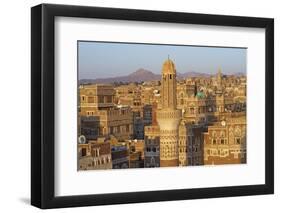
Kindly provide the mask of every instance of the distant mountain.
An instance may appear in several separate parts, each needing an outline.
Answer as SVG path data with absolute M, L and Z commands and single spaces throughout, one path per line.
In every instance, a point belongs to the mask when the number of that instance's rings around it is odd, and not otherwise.
M 178 78 L 184 78 L 199 77 L 208 77 L 212 76 L 210 74 L 202 73 L 191 71 L 190 72 L 180 73 L 177 74 Z
M 160 74 L 156 74 L 148 70 L 141 68 L 128 75 L 124 76 L 114 77 L 108 78 L 88 79 L 82 79 L 78 82 L 81 84 L 87 84 L 92 83 L 90 84 L 103 83 L 108 83 L 121 82 L 126 83 L 135 82 L 152 81 L 157 80 L 161 80 L 161 76 Z M 177 78 L 179 79 L 183 79 L 193 77 L 208 77 L 213 76 L 210 74 L 202 73 L 191 71 L 183 73 L 177 73 Z M 238 76 L 245 75 L 244 73 L 236 73 L 232 75 L 234 75 Z
M 148 70 L 146 70 L 142 68 L 132 73 L 125 77 L 128 79 L 125 79 L 130 81 L 128 82 L 138 82 L 145 81 L 160 80 L 161 76 L 160 74 L 155 74 L 152 72 Z
M 161 79 L 161 75 L 159 74 L 155 74 L 152 72 L 148 70 L 141 68 L 130 74 L 126 76 L 122 76 L 109 78 L 88 79 L 82 79 L 80 80 L 80 84 L 95 83 L 108 83 L 121 82 L 125 83 L 134 82 L 139 82 L 146 81 L 159 80 Z
M 236 77 L 241 76 L 246 76 L 246 73 L 240 72 L 236 72 L 238 73 L 233 73 L 230 75 L 238 76 Z

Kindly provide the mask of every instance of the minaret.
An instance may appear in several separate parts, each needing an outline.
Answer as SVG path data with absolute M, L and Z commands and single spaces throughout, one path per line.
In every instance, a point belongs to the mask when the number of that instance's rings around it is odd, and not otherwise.
M 217 89 L 216 93 L 219 94 L 223 93 L 222 92 L 222 75 L 221 68 L 219 68 L 217 75 Z
M 162 108 L 157 111 L 157 118 L 158 124 L 160 128 L 160 167 L 177 166 L 179 165 L 178 142 L 178 132 L 179 124 L 181 116 L 181 111 L 177 110 L 177 106 L 176 99 L 177 101 L 176 92 L 177 85 L 176 78 L 176 71 L 174 63 L 168 58 L 164 63 L 162 69 L 161 92 L 161 102 Z
M 221 68 L 219 68 L 217 75 L 217 83 L 220 88 L 222 84 L 222 75 Z

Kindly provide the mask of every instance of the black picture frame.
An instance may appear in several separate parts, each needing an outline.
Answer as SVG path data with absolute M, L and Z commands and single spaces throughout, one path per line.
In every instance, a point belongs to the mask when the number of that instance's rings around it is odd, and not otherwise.
M 31 8 L 31 204 L 42 209 L 51 208 L 85 206 L 130 203 L 164 201 L 175 200 L 237 196 L 268 194 L 274 193 L 274 19 L 264 18 L 200 14 L 172 12 L 107 8 L 97 7 L 74 6 L 46 4 L 42 4 Z M 265 98 L 266 102 L 265 111 L 266 116 L 265 133 L 265 184 L 257 185 L 235 186 L 216 187 L 210 188 L 186 189 L 121 193 L 63 196 L 57 197 L 54 195 L 55 183 L 54 159 L 55 113 L 55 88 L 54 81 L 55 75 L 54 62 L 55 56 L 54 52 L 55 48 L 54 39 L 54 21 L 57 16 L 70 17 L 93 18 L 154 22 L 209 25 L 228 26 L 259 28 L 264 28 L 266 33 L 265 63 Z

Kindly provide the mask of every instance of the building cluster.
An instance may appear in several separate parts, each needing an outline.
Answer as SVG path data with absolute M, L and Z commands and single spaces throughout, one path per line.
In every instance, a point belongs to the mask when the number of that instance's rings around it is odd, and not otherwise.
M 79 85 L 78 121 L 78 170 L 107 169 L 138 168 L 203 165 L 234 164 L 246 163 L 246 75 L 223 75 L 220 69 L 216 75 L 177 79 L 175 65 L 172 60 L 168 59 L 163 64 L 161 81 L 155 81 L 118 85 L 106 84 Z

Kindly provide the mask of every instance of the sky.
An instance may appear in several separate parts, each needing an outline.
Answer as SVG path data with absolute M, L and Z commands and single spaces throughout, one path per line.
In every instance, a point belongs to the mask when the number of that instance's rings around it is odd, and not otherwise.
M 79 79 L 89 79 L 104 78 L 128 75 L 141 68 L 151 71 L 156 74 L 160 74 L 163 62 L 169 57 L 175 64 L 177 72 L 183 73 L 192 71 L 201 73 L 214 74 L 218 72 L 218 69 L 221 69 L 223 74 L 246 73 L 246 62 L 247 48 L 213 47 L 178 45 L 148 44 L 124 43 L 102 42 L 86 41 L 78 41 L 78 73 Z

